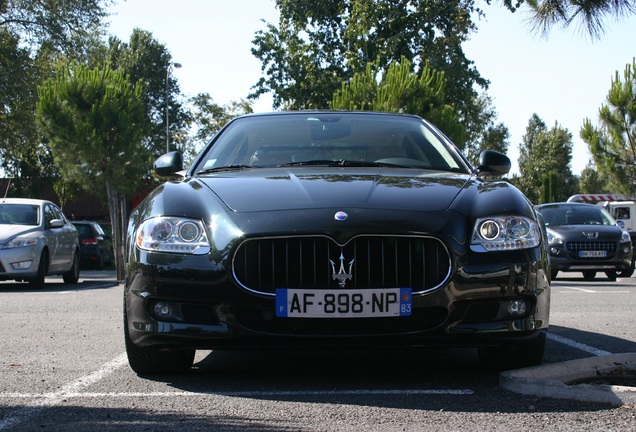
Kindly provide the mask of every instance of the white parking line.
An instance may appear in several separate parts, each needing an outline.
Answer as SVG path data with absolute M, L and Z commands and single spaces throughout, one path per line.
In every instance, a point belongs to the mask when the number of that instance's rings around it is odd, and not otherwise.
M 551 340 L 561 343 L 574 348 L 587 352 L 596 356 L 603 356 L 612 354 L 611 352 L 605 351 L 573 340 L 560 336 L 553 334 L 548 332 L 547 337 Z
M 24 422 L 35 416 L 42 410 L 47 407 L 53 406 L 58 404 L 66 398 L 78 393 L 81 389 L 86 387 L 101 380 L 114 371 L 127 363 L 127 355 L 124 353 L 104 365 L 99 369 L 84 376 L 64 386 L 56 392 L 37 395 L 30 395 L 39 399 L 27 403 L 25 407 L 20 409 L 0 420 L 0 430 L 8 428 Z
M 581 288 L 573 287 L 558 287 L 564 290 L 570 290 L 578 292 L 592 293 L 613 294 L 622 294 L 629 293 L 631 292 L 627 290 L 621 291 L 607 291 L 603 290 L 601 291 L 597 290 L 593 290 Z

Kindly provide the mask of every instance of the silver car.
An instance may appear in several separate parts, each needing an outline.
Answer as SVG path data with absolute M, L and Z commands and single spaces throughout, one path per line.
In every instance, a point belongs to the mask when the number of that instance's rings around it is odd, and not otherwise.
M 0 199 L 0 280 L 27 281 L 32 288 L 43 288 L 46 275 L 62 275 L 65 283 L 72 284 L 77 283 L 79 276 L 79 243 L 77 231 L 55 204 L 44 200 L 13 198 Z

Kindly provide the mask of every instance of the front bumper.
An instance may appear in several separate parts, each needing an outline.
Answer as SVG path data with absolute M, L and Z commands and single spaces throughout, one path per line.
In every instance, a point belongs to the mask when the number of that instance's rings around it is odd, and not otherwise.
M 176 260 L 174 255 L 154 256 L 149 265 L 147 253 L 141 253 L 129 268 L 125 291 L 125 313 L 132 341 L 137 345 L 164 348 L 222 349 L 347 347 L 352 348 L 447 345 L 482 346 L 524 340 L 534 337 L 548 328 L 550 292 L 545 258 L 539 248 L 535 250 L 489 254 L 472 254 L 470 264 L 459 262 L 449 283 L 432 292 L 413 296 L 412 316 L 384 318 L 281 318 L 275 316 L 275 298 L 247 291 L 234 283 L 227 270 L 213 265 L 207 258 L 190 256 Z M 510 301 L 525 301 L 526 311 L 516 315 L 508 310 Z M 171 310 L 169 318 L 159 318 L 157 308 L 163 305 Z
M 630 243 L 622 243 L 617 250 L 615 256 L 609 259 L 576 259 L 569 255 L 564 249 L 562 245 L 551 245 L 550 250 L 550 263 L 553 271 L 571 272 L 590 271 L 606 271 L 617 270 L 622 271 L 630 268 L 632 259 L 632 248 Z
M 4 249 L 0 249 L 0 280 L 20 280 L 35 277 L 37 274 L 40 258 L 40 252 L 34 247 L 19 247 L 21 248 Z

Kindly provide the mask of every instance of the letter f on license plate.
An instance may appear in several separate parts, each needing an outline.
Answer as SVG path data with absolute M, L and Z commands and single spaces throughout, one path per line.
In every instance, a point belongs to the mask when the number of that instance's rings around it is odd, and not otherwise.
M 396 288 L 392 289 L 340 290 L 316 290 L 276 289 L 276 316 L 281 317 L 312 318 L 347 318 L 370 317 L 389 317 L 410 316 L 412 301 L 411 288 Z

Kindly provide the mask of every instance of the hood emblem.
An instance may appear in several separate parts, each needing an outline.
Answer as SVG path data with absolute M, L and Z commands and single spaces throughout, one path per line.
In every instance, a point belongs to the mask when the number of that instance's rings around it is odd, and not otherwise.
M 599 237 L 599 233 L 597 232 L 582 232 L 583 235 L 589 239 L 596 239 Z
M 355 258 L 349 262 L 349 266 L 348 273 L 345 269 L 345 263 L 344 265 L 345 259 L 343 254 L 341 250 L 339 261 L 340 261 L 340 266 L 338 272 L 336 272 L 336 264 L 333 260 L 329 260 L 331 264 L 332 268 L 332 280 L 338 280 L 338 283 L 341 288 L 344 288 L 346 284 L 346 281 L 352 279 L 352 268 Z
M 334 216 L 335 220 L 342 221 L 346 220 L 348 218 L 348 214 L 342 211 L 338 211 Z

